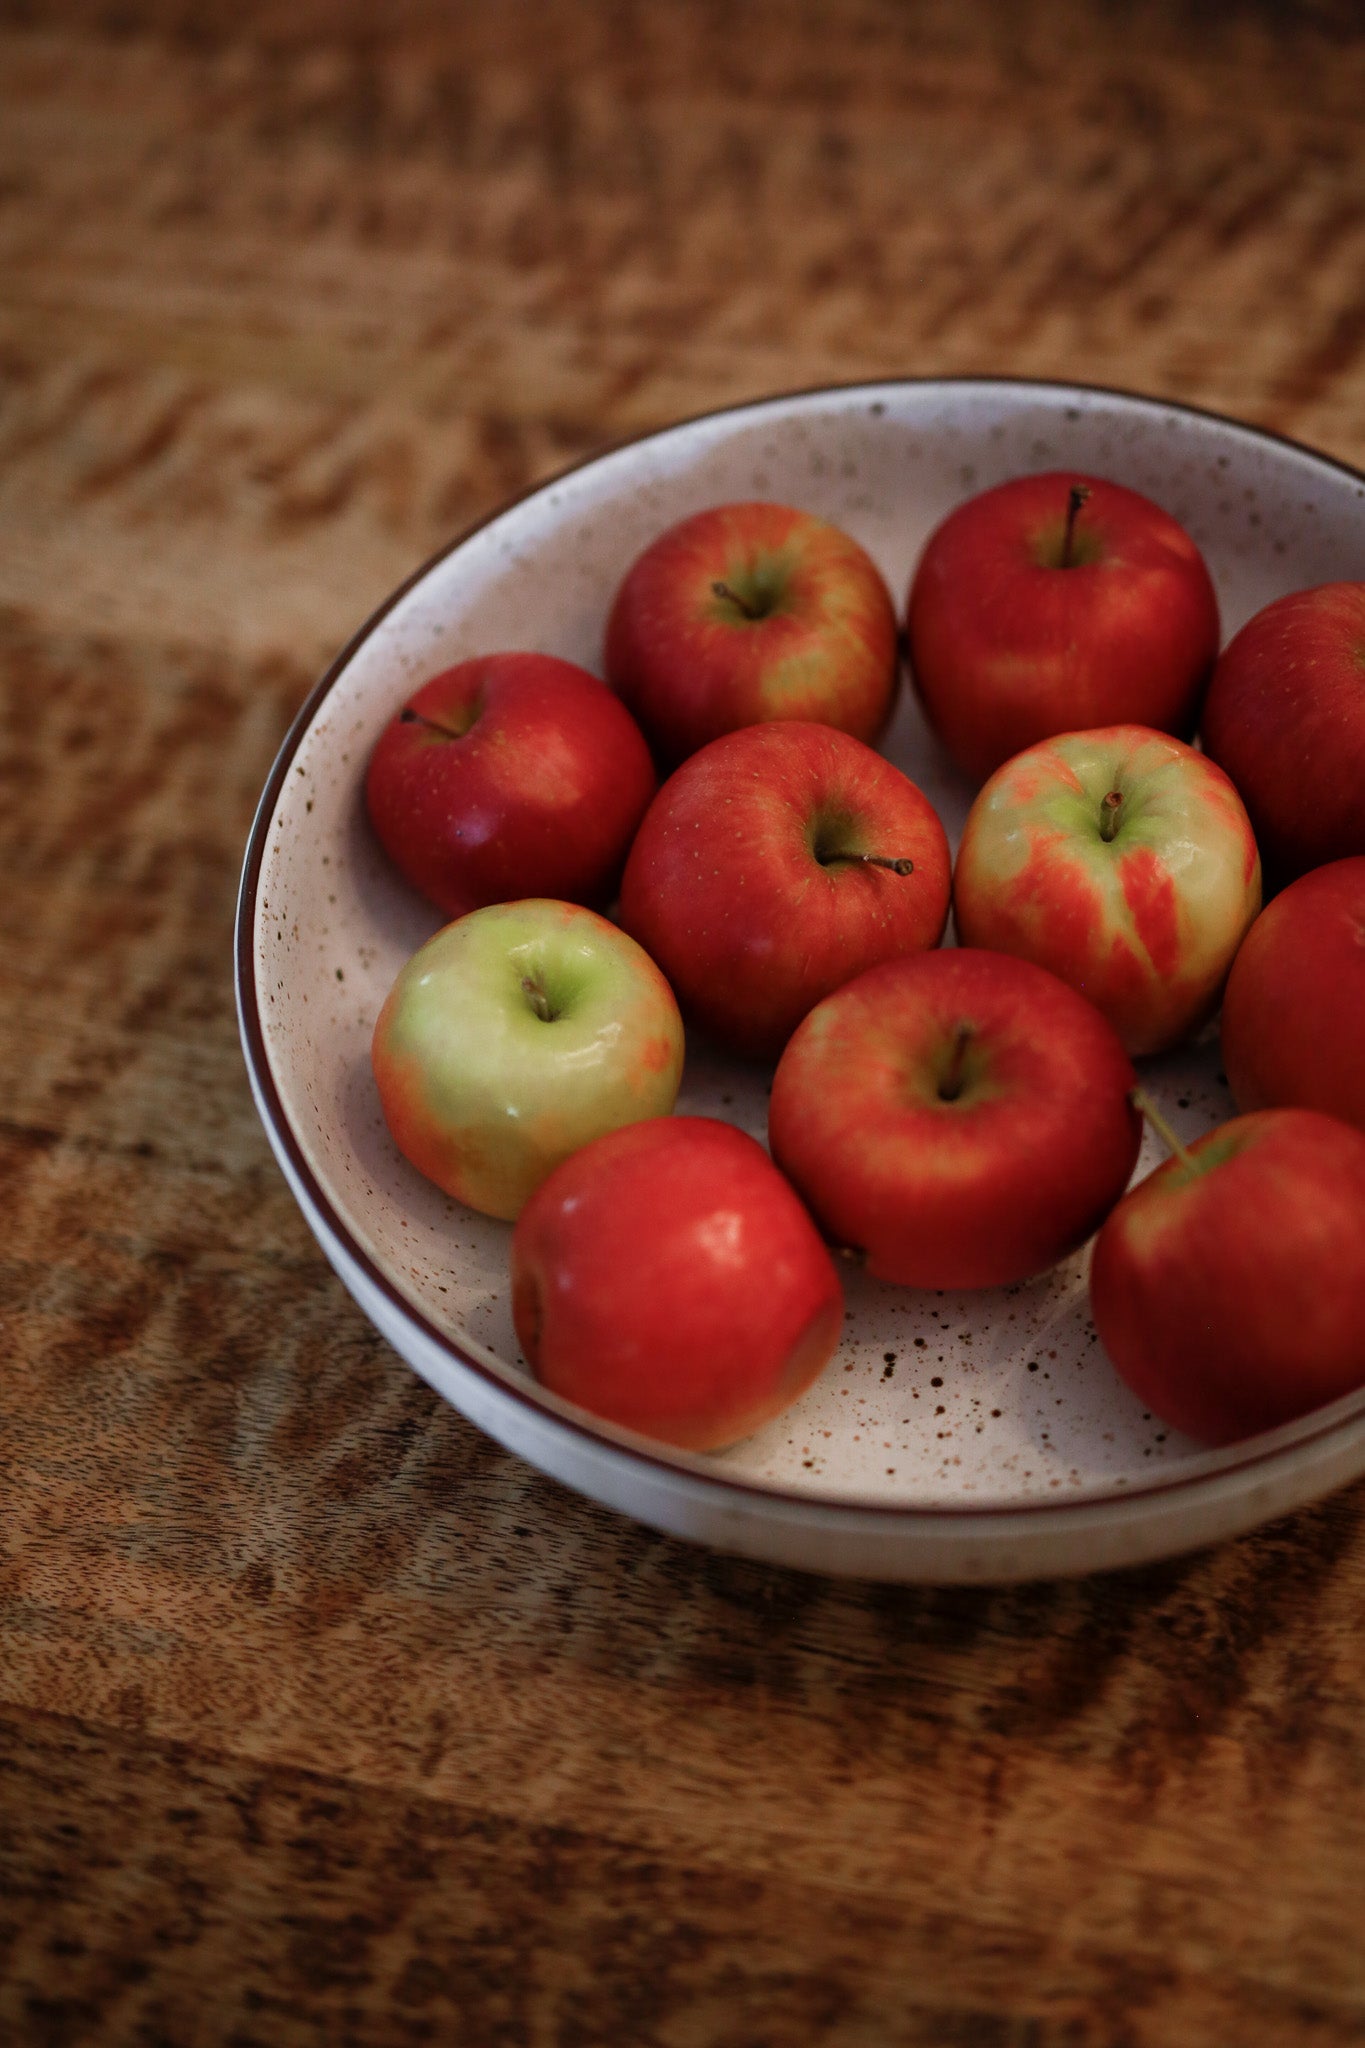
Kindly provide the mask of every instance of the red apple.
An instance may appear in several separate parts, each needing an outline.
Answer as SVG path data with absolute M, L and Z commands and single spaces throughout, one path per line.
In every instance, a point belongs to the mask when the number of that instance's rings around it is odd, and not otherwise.
M 756 1141 L 725 1122 L 676 1116 L 618 1131 L 583 1149 L 547 1179 L 522 1212 L 512 1238 L 513 1319 L 525 1357 L 541 1384 L 612 1422 L 687 1449 L 715 1450 L 753 1432 L 797 1398 L 816 1377 L 838 1344 L 843 1312 L 842 1289 L 831 1258 L 798 1198 Z
M 893 602 L 876 564 L 848 534 L 816 516 L 778 504 L 749 502 L 717 506 L 686 519 L 663 534 L 635 562 L 618 590 L 606 629 L 606 678 L 637 717 L 661 761 L 671 765 L 725 732 L 777 718 L 824 722 L 872 743 L 888 723 L 898 678 L 897 626 Z
M 1278 1426 L 1365 1384 L 1365 1134 L 1312 1110 L 1281 1109 L 1236 1118 L 1170 1158 L 1121 1202 L 1100 1231 L 1091 1266 L 1091 1302 L 1096 1331 L 1123 1380 L 1161 1420 L 1208 1444 L 1226 1443 Z
M 575 1149 L 622 1124 L 670 1113 L 677 1095 L 684 1055 L 681 1019 L 667 982 L 639 945 L 588 908 L 550 900 L 530 899 L 484 907 L 443 928 L 407 962 L 386 998 L 373 1034 L 372 1064 L 385 1120 L 404 1157 L 448 1193 L 482 1212 L 510 1221 L 545 1176 Z
M 1253 924 L 1236 957 L 1224 995 L 1221 1022 L 1222 1056 L 1237 1107 L 1246 1112 L 1283 1104 L 1317 1109 L 1365 1128 L 1365 856 L 1330 863 L 1306 873 L 1275 897 Z
M 1286 595 L 1262 609 L 1234 636 L 1217 665 L 1203 709 L 1203 748 L 1232 776 L 1251 817 L 1273 889 L 1318 865 L 1365 851 L 1365 582 L 1338 582 Z
M 1009 1284 L 1043 1271 L 1084 1242 L 1120 1196 L 1136 1161 L 1142 1125 L 1128 1098 L 1135 1074 L 1114 1032 L 1094 1007 L 1043 969 L 1003 954 L 950 949 L 875 966 L 818 1005 L 795 1032 L 776 1069 L 768 1127 L 773 1155 L 834 1241 L 863 1250 L 873 1276 L 916 1287 L 944 1289 Z
M 1175 520 L 1146 497 L 1116 484 L 1066 471 L 1018 478 L 980 494 L 956 509 L 929 538 L 912 581 L 907 618 L 911 675 L 929 721 L 957 763 L 978 782 L 1013 754 L 1053 734 L 1118 723 L 1139 723 L 1187 737 L 1193 733 L 1201 697 L 1220 644 L 1219 612 L 1212 582 L 1198 546 Z
M 1089 998 L 1113 1023 L 1131 1055 L 1166 1049 L 1194 1031 L 1214 1010 L 1235 951 L 1260 907 L 1260 866 L 1250 824 L 1232 784 L 1220 769 L 1180 741 L 1143 727 L 1121 726 L 1060 736 L 1030 748 L 998 769 L 976 796 L 962 836 L 954 878 L 954 906 L 960 942 L 1017 954 L 1048 968 Z
M 488 904 L 528 897 L 548 897 L 604 907 L 614 892 L 629 843 L 657 784 L 645 739 L 618 699 L 598 679 L 570 662 L 538 653 L 499 653 L 459 663 L 432 678 L 407 698 L 374 747 L 365 784 L 369 815 L 384 848 L 407 879 L 452 918 Z
M 811 1004 L 875 961 L 937 945 L 946 922 L 950 866 L 946 836 L 936 813 L 910 779 L 864 744 L 825 725 L 791 722 L 749 727 L 712 742 L 684 763 L 662 787 L 639 829 L 622 880 L 620 919 L 663 969 L 685 1011 L 733 1050 L 774 1057 Z

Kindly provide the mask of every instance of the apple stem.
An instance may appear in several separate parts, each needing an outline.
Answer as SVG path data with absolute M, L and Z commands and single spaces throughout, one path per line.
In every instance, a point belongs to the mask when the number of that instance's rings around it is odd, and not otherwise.
M 1101 839 L 1108 843 L 1113 840 L 1118 828 L 1123 801 L 1122 793 L 1116 789 L 1111 789 L 1102 800 L 1100 823 Z
M 712 583 L 713 594 L 734 604 L 746 619 L 756 620 L 763 616 L 761 611 L 749 605 L 741 595 L 720 579 Z
M 1138 1111 L 1152 1126 L 1167 1147 L 1183 1165 L 1192 1165 L 1192 1155 L 1159 1109 L 1140 1086 L 1129 1091 L 1129 1100 Z
M 1076 521 L 1081 509 L 1091 496 L 1090 487 L 1083 485 L 1072 485 L 1069 492 L 1060 567 L 1067 568 L 1073 566 L 1073 546 Z
M 902 876 L 911 875 L 914 871 L 914 861 L 907 857 L 895 858 L 863 853 L 851 853 L 836 857 L 860 864 L 880 867 Z
M 540 1020 L 548 1023 L 555 1020 L 555 1013 L 542 987 L 532 978 L 528 976 L 522 979 L 521 986 L 530 1006 L 534 1013 Z
M 972 1026 L 965 1024 L 958 1028 L 948 1069 L 940 1082 L 938 1093 L 940 1100 L 951 1102 L 958 1099 L 962 1088 L 965 1057 L 972 1035 Z
M 462 734 L 442 724 L 411 706 L 403 706 L 398 715 L 399 721 L 405 723 L 417 722 L 446 737 L 453 739 L 461 738 Z

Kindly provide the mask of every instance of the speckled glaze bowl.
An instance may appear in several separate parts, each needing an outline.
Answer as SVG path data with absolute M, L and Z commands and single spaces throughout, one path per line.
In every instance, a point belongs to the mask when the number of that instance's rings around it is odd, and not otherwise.
M 496 514 L 417 573 L 365 626 L 308 698 L 272 769 L 246 851 L 236 938 L 242 1038 L 256 1101 L 281 1167 L 327 1257 L 368 1318 L 441 1395 L 506 1446 L 569 1485 L 653 1526 L 728 1550 L 811 1570 L 900 1580 L 991 1581 L 1081 1572 L 1154 1558 L 1229 1535 L 1312 1499 L 1365 1471 L 1365 1396 L 1353 1396 L 1295 1426 L 1211 1455 L 1163 1428 L 1119 1384 L 1087 1320 L 1085 1252 L 1031 1285 L 961 1296 L 897 1290 L 850 1272 L 845 1339 L 819 1383 L 776 1424 L 718 1457 L 682 1455 L 605 1426 L 536 1387 L 519 1356 L 509 1312 L 508 1228 L 460 1208 L 408 1168 L 384 1130 L 367 1059 L 374 1018 L 401 963 L 441 922 L 390 870 L 367 830 L 361 784 L 370 746 L 402 696 L 440 666 L 489 649 L 534 647 L 599 669 L 604 621 L 617 582 L 646 541 L 684 514 L 726 500 L 765 496 L 803 506 L 847 527 L 879 561 L 899 602 L 927 533 L 965 495 L 1026 471 L 1067 466 L 1116 479 L 1154 497 L 1188 527 L 1205 551 L 1219 591 L 1225 637 L 1267 600 L 1293 588 L 1358 574 L 1365 555 L 1365 479 L 1324 457 L 1242 425 L 1176 406 L 1089 388 L 990 380 L 896 381 L 774 398 L 687 422 L 588 462 Z M 1145 1079 L 1186 1138 L 1231 1114 L 1212 1032 L 1194 1049 L 1146 1064 Z M 679 1109 L 722 1116 L 764 1137 L 767 1077 L 691 1045 Z M 934 744 L 906 691 L 885 749 L 927 792 L 955 838 L 971 795 Z

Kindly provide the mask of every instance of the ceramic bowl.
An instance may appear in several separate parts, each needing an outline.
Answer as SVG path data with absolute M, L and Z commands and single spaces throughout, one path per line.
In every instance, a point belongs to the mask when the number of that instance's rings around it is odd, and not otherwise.
M 1210 561 L 1228 634 L 1265 601 L 1294 588 L 1359 574 L 1365 554 L 1365 479 L 1318 454 L 1224 418 L 1106 390 L 999 380 L 895 381 L 777 397 L 689 421 L 591 460 L 498 512 L 419 571 L 367 623 L 308 698 L 271 771 L 247 849 L 239 906 L 236 961 L 241 1030 L 255 1098 L 279 1163 L 322 1249 L 366 1316 L 439 1393 L 508 1448 L 573 1487 L 653 1526 L 724 1549 L 811 1570 L 895 1580 L 982 1581 L 1071 1573 L 1145 1560 L 1229 1535 L 1314 1498 L 1365 1470 L 1365 1396 L 1354 1396 L 1296 1425 L 1212 1455 L 1165 1428 L 1119 1384 L 1088 1323 L 1084 1252 L 1035 1283 L 995 1292 L 939 1296 L 849 1277 L 845 1339 L 817 1385 L 777 1423 L 720 1456 L 678 1454 L 605 1425 L 536 1386 L 519 1354 L 509 1313 L 508 1227 L 461 1208 L 419 1177 L 396 1151 L 381 1121 L 367 1054 L 376 1013 L 401 963 L 442 921 L 391 872 L 366 829 L 361 780 L 372 743 L 404 695 L 437 668 L 476 653 L 517 646 L 560 654 L 599 671 L 605 612 L 624 570 L 651 537 L 685 514 L 724 500 L 770 497 L 837 521 L 868 547 L 900 600 L 926 535 L 963 497 L 1013 475 L 1058 466 L 1098 473 L 1152 495 L 1189 528 Z M 1186 1139 L 1232 1113 L 1212 1032 L 1189 1051 L 1149 1064 L 1145 1079 Z M 690 1047 L 680 1110 L 722 1116 L 763 1137 L 766 1077 Z M 955 837 L 972 794 L 941 755 L 906 691 L 884 750 L 925 789 Z

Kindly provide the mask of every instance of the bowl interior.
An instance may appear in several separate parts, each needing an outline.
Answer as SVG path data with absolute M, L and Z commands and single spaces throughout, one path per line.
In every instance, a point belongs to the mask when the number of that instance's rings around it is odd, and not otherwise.
M 367 1054 L 377 1012 L 402 962 L 442 921 L 387 868 L 363 817 L 362 782 L 370 747 L 402 696 L 443 664 L 496 648 L 531 648 L 575 659 L 600 674 L 603 622 L 616 585 L 638 551 L 670 522 L 714 502 L 757 497 L 797 503 L 846 527 L 880 563 L 899 604 L 927 533 L 962 498 L 1010 476 L 1057 466 L 1098 473 L 1146 492 L 1184 523 L 1204 550 L 1219 592 L 1225 635 L 1282 591 L 1358 574 L 1365 528 L 1365 484 L 1328 461 L 1249 429 L 1154 402 L 1066 387 L 969 382 L 862 387 L 774 400 L 685 424 L 596 460 L 513 505 L 433 564 L 362 635 L 293 741 L 261 854 L 252 949 L 265 1052 L 284 1116 L 330 1211 L 329 1225 L 364 1254 L 396 1292 L 464 1354 L 554 1411 L 529 1378 L 511 1327 L 507 1265 L 510 1229 L 454 1204 L 406 1165 L 383 1128 Z M 952 1296 L 895 1289 L 850 1272 L 845 1339 L 819 1383 L 778 1422 L 708 1464 L 717 1473 L 827 1500 L 933 1507 L 1103 1498 L 1194 1467 L 1226 1470 L 1240 1453 L 1211 1458 L 1146 1413 L 1115 1378 L 1087 1318 L 1084 1252 L 1041 1280 L 1011 1289 Z M 1144 1079 L 1187 1139 L 1232 1113 L 1212 1030 L 1194 1048 L 1145 1065 Z M 690 1042 L 680 1110 L 724 1117 L 765 1138 L 768 1074 Z M 956 841 L 972 793 L 932 741 L 907 690 L 884 750 L 927 792 Z M 1149 1139 L 1139 1176 L 1160 1156 Z

